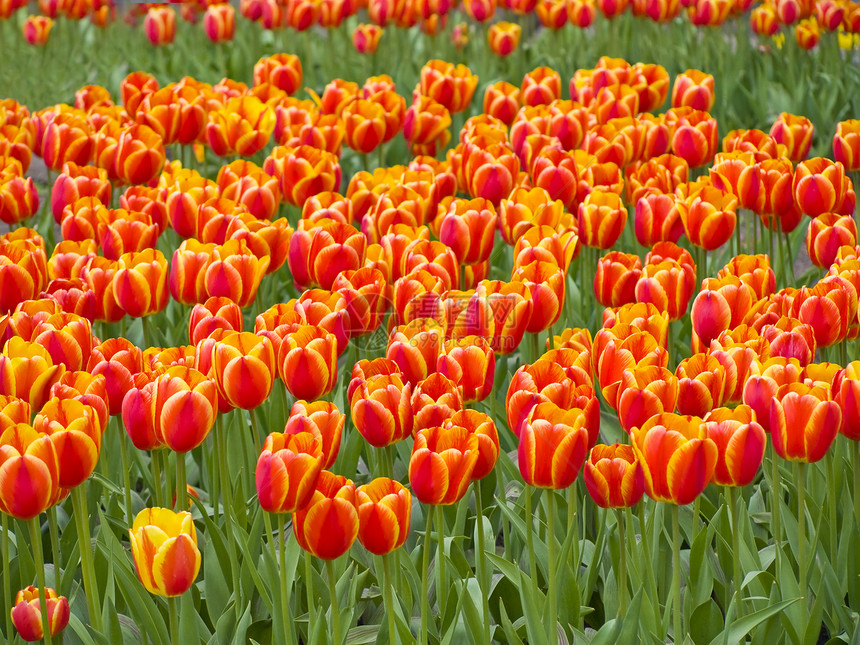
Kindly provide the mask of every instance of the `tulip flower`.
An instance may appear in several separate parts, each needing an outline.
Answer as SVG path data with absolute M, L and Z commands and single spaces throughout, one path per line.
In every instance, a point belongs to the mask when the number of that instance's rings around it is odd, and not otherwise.
M 813 463 L 821 460 L 826 454 L 838 433 L 842 423 L 842 414 L 838 403 L 832 400 L 828 389 L 817 386 L 805 386 L 799 383 L 780 386 L 770 403 L 769 418 L 770 431 L 776 453 L 784 459 L 807 463 Z
M 411 493 L 400 483 L 384 477 L 373 479 L 370 483 L 356 489 L 358 505 L 359 525 L 358 539 L 367 550 L 376 555 L 385 555 L 402 546 L 409 534 L 411 514 Z
M 635 286 L 642 272 L 641 262 L 638 256 L 627 254 L 618 251 L 614 251 L 599 259 L 596 270 L 593 287 L 597 301 L 605 307 L 617 307 L 635 301 Z
M 457 503 L 465 494 L 479 456 L 479 438 L 460 426 L 445 428 L 436 426 L 424 429 L 417 433 L 409 467 L 409 478 L 413 494 L 423 503 L 433 505 L 448 505 Z
M 520 91 L 518 87 L 505 81 L 500 81 L 486 87 L 483 102 L 483 112 L 498 119 L 507 125 L 511 125 L 514 120 L 521 105 L 520 100 Z
M 156 6 L 148 9 L 144 22 L 144 30 L 151 43 L 156 46 L 170 44 L 174 41 L 175 35 L 175 12 L 170 6 Z
M 12 623 L 20 636 L 24 641 L 31 642 L 41 641 L 44 635 L 41 608 L 40 588 L 29 586 L 17 592 L 11 612 Z M 47 607 L 47 623 L 49 627 L 51 637 L 55 637 L 61 633 L 67 625 L 70 617 L 70 610 L 67 598 L 63 596 L 59 596 L 54 589 L 45 587 L 44 591 Z
M 792 188 L 796 204 L 802 213 L 815 217 L 824 213 L 834 211 L 842 202 L 844 195 L 844 168 L 841 163 L 831 161 L 820 157 L 798 163 L 795 173 Z
M 843 246 L 857 246 L 857 232 L 856 225 L 851 216 L 841 216 L 835 213 L 823 213 L 810 221 L 807 231 L 806 240 L 807 253 L 814 265 L 823 268 L 829 268 L 836 259 L 838 251 Z
M 304 432 L 309 432 L 320 441 L 323 460 L 323 468 L 330 468 L 336 460 L 340 447 L 345 421 L 345 415 L 339 411 L 333 403 L 326 401 L 317 401 L 309 403 L 301 400 L 293 404 L 285 427 L 284 434 L 296 434 Z
M 353 481 L 324 470 L 319 475 L 315 489 L 307 506 L 293 514 L 293 524 L 297 541 L 304 550 L 324 560 L 334 560 L 349 550 L 359 533 L 359 520 L 358 501 Z
M 29 15 L 22 27 L 23 35 L 30 45 L 44 46 L 47 41 L 54 22 L 51 18 L 44 16 Z M 27 640 L 39 640 L 37 639 L 24 639 Z
M 323 468 L 324 459 L 321 448 L 321 439 L 308 432 L 293 433 L 272 433 L 266 439 L 256 467 L 256 487 L 261 507 L 266 511 L 272 513 L 293 513 L 308 506 L 314 494 L 318 478 Z
M 152 594 L 169 597 L 179 596 L 189 590 L 197 576 L 200 567 L 201 559 L 197 544 L 197 537 L 190 512 L 175 513 L 165 508 L 146 508 L 137 515 L 129 533 L 133 559 L 138 576 L 146 589 Z
M 61 494 L 59 483 L 59 461 L 54 444 L 48 436 L 39 433 L 26 423 L 20 423 L 7 427 L 0 436 L 0 511 L 22 520 L 29 520 L 36 517 L 59 501 Z
M 837 123 L 832 145 L 833 151 L 833 159 L 838 162 L 842 163 L 846 171 L 855 171 L 860 170 L 860 120 L 848 120 Z
M 378 44 L 383 32 L 382 27 L 374 24 L 358 24 L 354 30 L 352 35 L 353 45 L 359 54 L 372 54 L 376 52 Z
M 287 388 L 293 396 L 301 399 L 314 400 L 323 396 L 332 390 L 337 378 L 337 340 L 335 335 L 317 326 L 303 325 L 294 332 L 288 334 L 283 340 L 277 357 L 278 373 Z
M 276 369 L 275 356 L 271 341 L 267 338 L 248 332 L 229 332 L 215 343 L 212 358 L 212 365 L 217 386 L 220 393 L 232 406 L 252 411 L 267 399 L 273 386 Z
M 243 323 L 241 311 L 237 304 L 228 298 L 220 297 L 211 297 L 202 304 L 196 304 L 191 311 L 189 322 L 189 340 L 194 346 L 201 340 L 208 337 L 215 329 L 241 332 Z
M 117 142 L 115 163 L 118 178 L 122 181 L 129 184 L 144 184 L 149 182 L 159 174 L 165 162 L 166 156 L 164 144 L 160 136 L 152 129 L 145 125 L 137 124 L 124 129 Z
M 445 342 L 443 352 L 437 360 L 436 371 L 457 384 L 462 393 L 464 404 L 483 400 L 492 393 L 495 371 L 495 354 L 488 340 L 480 336 L 464 336 L 456 339 L 452 339 Z
M 119 259 L 116 273 L 111 284 L 113 295 L 117 303 L 125 312 L 134 317 L 142 317 L 161 311 L 166 307 L 169 294 L 167 288 L 168 266 L 163 254 L 158 249 L 148 249 L 143 251 L 126 253 Z
M 679 394 L 678 378 L 664 367 L 653 365 L 637 365 L 622 372 L 621 379 L 617 392 L 617 411 L 622 428 L 629 433 L 642 425 L 652 416 L 666 412 L 674 412 Z
M 703 166 L 712 160 L 717 150 L 718 140 L 717 121 L 705 111 L 694 110 L 690 108 L 674 108 L 669 112 L 672 116 L 671 125 L 673 131 L 671 147 L 674 154 L 686 160 L 691 167 Z
M 695 110 L 709 111 L 713 106 L 715 98 L 714 91 L 714 77 L 698 70 L 690 69 L 676 77 L 672 92 L 672 107 L 689 107 Z
M 593 447 L 584 465 L 583 478 L 587 489 L 592 499 L 602 508 L 628 508 L 636 505 L 641 499 L 645 490 L 644 472 L 632 446 L 625 444 L 604 445 L 600 444 Z
M 509 56 L 517 48 L 522 30 L 519 24 L 507 22 L 497 22 L 490 26 L 488 30 L 488 40 L 491 51 L 498 56 L 503 57 Z
M 757 422 L 744 419 L 739 419 L 735 413 L 723 408 L 714 410 L 704 419 L 708 438 L 715 442 L 718 452 L 718 457 L 714 472 L 714 483 L 721 486 L 747 486 L 755 479 L 761 465 L 766 446 L 766 435 L 764 429 Z M 720 411 L 726 411 L 725 418 L 718 418 Z M 752 411 L 748 408 L 750 416 Z
M 101 445 L 102 427 L 96 410 L 90 406 L 72 399 L 63 400 L 56 398 L 48 401 L 36 417 L 33 426 L 37 433 L 49 435 L 56 451 L 59 468 L 58 482 L 62 488 L 71 489 L 80 485 L 90 477 L 96 465 Z
M 792 162 L 797 163 L 803 161 L 808 155 L 814 133 L 814 127 L 810 120 L 803 116 L 798 116 L 782 112 L 771 127 L 770 134 L 778 144 L 786 145 L 786 155 Z
M 627 211 L 624 207 L 619 196 L 614 193 L 596 189 L 587 196 L 584 202 L 579 205 L 578 224 L 582 243 L 593 248 L 608 249 L 612 247 L 618 239 L 623 231 L 627 221 Z
M 351 410 L 353 422 L 366 441 L 375 447 L 384 447 L 406 438 L 412 433 L 413 413 L 411 402 L 411 386 L 403 381 L 399 374 L 379 375 L 371 377 L 357 386 L 351 397 Z
M 0 394 L 11 394 L 29 402 L 33 409 L 40 410 L 49 397 L 50 390 L 66 370 L 63 364 L 54 365 L 49 351 L 37 343 L 25 341 L 16 335 L 7 341 L 0 356 Z
M 454 115 L 466 109 L 471 101 L 479 79 L 464 65 L 455 65 L 439 60 L 430 60 L 421 70 L 418 91 L 421 95 L 429 96 L 442 105 Z
M 232 40 L 235 32 L 235 10 L 230 4 L 215 4 L 207 7 L 203 20 L 204 31 L 211 42 L 216 43 L 228 42 Z
M 244 239 L 231 239 L 213 249 L 211 259 L 206 268 L 203 282 L 209 297 L 226 297 L 236 302 L 239 307 L 246 307 L 254 302 L 261 282 L 269 265 L 269 257 L 258 258 L 252 251 Z
M 527 485 L 543 488 L 556 489 L 564 489 L 573 484 L 587 455 L 589 443 L 589 433 L 585 426 L 586 416 L 579 410 L 573 410 L 552 419 L 535 419 L 524 423 L 519 437 L 518 460 L 520 472 Z

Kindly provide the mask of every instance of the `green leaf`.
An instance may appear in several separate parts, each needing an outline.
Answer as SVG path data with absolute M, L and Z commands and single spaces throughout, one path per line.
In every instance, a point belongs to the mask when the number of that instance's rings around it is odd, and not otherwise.
M 380 625 L 364 625 L 350 629 L 346 637 L 346 645 L 369 645 L 376 642 L 380 629 Z
M 749 615 L 745 615 L 739 620 L 733 623 L 725 630 L 721 636 L 717 636 L 711 641 L 710 645 L 717 645 L 721 643 L 724 645 L 739 643 L 757 626 L 769 618 L 778 614 L 801 599 L 800 597 L 788 600 L 782 601 L 768 606 Z
M 717 606 L 713 599 L 710 599 L 696 607 L 690 616 L 689 627 L 691 637 L 696 645 L 708 644 L 722 631 L 724 624 L 723 614 Z

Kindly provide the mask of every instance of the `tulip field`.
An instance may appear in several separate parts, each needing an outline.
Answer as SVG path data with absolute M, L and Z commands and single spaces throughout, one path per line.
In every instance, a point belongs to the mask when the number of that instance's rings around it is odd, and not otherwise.
M 860 644 L 860 208 L 860 2 L 835 0 L 265 0 L 116 3 L 111 0 L 0 0 L 0 643 L 44 642 L 71 645 L 263 645 Z

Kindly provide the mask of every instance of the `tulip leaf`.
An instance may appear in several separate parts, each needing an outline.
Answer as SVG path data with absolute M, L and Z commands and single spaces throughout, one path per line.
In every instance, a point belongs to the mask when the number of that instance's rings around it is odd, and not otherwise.
M 499 607 L 500 619 L 505 636 L 511 645 L 524 645 L 509 617 L 505 608 L 504 602 L 500 598 Z
M 464 581 L 460 593 L 462 600 L 462 606 L 465 622 L 468 627 L 468 634 L 473 645 L 481 645 L 483 638 L 483 621 L 480 604 L 477 600 L 481 598 L 481 591 L 477 579 L 470 578 Z
M 521 599 L 524 610 L 529 645 L 546 645 L 547 641 L 546 629 L 542 621 L 542 612 L 537 608 L 545 603 L 544 595 L 536 587 L 531 580 L 524 572 L 520 571 L 520 582 L 519 586 Z
M 91 635 L 89 630 L 73 612 L 69 619 L 68 628 L 79 638 L 83 645 L 96 645 L 96 644 Z
M 369 645 L 376 642 L 380 632 L 380 625 L 364 625 L 350 629 L 346 637 L 346 645 Z
M 709 599 L 696 607 L 691 614 L 689 622 L 689 631 L 695 645 L 706 645 L 723 630 L 724 622 L 723 615 L 713 599 Z
M 710 645 L 726 645 L 742 642 L 745 637 L 757 626 L 769 618 L 778 614 L 800 600 L 800 597 L 778 602 L 748 615 L 744 615 L 741 619 L 726 625 L 726 628 L 721 635 L 716 636 L 710 643 Z
M 643 591 L 640 587 L 634 596 L 625 614 L 606 621 L 588 645 L 612 645 L 616 643 L 631 643 L 636 642 L 641 633 L 641 627 L 639 619 L 642 605 Z

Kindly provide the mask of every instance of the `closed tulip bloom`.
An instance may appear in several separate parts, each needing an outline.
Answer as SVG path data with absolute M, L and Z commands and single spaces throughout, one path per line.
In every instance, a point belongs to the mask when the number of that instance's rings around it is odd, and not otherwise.
M 50 438 L 35 431 L 32 426 L 25 423 L 8 426 L 0 435 L 0 511 L 18 519 L 27 520 L 34 518 L 52 506 L 59 500 L 61 492 L 59 485 L 59 463 L 55 447 Z
M 405 112 L 403 124 L 403 136 L 410 145 L 413 151 L 421 150 L 430 153 L 435 153 L 440 149 L 447 145 L 450 139 L 451 114 L 446 107 L 429 96 L 419 95 Z
M 857 317 L 858 300 L 855 288 L 846 278 L 838 276 L 827 276 L 820 281 L 811 289 L 803 287 L 792 302 L 792 313 L 797 319 L 813 328 L 816 344 L 823 348 L 846 338 L 849 326 Z
M 303 77 L 301 61 L 297 55 L 281 53 L 260 59 L 254 66 L 254 85 L 258 86 L 264 83 L 270 83 L 290 95 L 294 94 L 301 86 Z
M 345 107 L 342 114 L 346 128 L 346 144 L 355 151 L 366 154 L 374 150 L 383 142 L 386 132 L 385 108 L 380 104 L 366 99 L 357 99 Z
M 40 589 L 29 586 L 17 592 L 11 612 L 12 623 L 20 636 L 24 641 L 31 642 L 41 641 L 44 636 L 41 609 Z M 69 602 L 65 596 L 59 596 L 54 589 L 46 587 L 44 591 L 46 600 L 48 616 L 48 623 L 51 637 L 56 637 L 64 630 L 68 623 L 70 616 Z
M 462 426 L 442 427 L 437 426 L 424 429 L 417 434 L 409 466 L 409 475 L 410 485 L 416 498 L 423 503 L 431 505 L 449 505 L 457 503 L 466 492 L 479 457 L 479 438 Z
M 420 94 L 429 96 L 445 107 L 453 114 L 458 113 L 466 109 L 471 101 L 479 79 L 464 65 L 456 65 L 436 59 L 429 61 L 421 70 L 418 90 Z
M 594 446 L 584 464 L 583 479 L 591 497 L 600 508 L 629 508 L 639 503 L 645 491 L 644 473 L 632 446 L 624 444 L 603 445 L 599 444 Z
M 360 24 L 355 27 L 352 36 L 353 45 L 358 54 L 372 54 L 377 50 L 378 44 L 383 32 L 382 26 L 373 24 Z
M 454 200 L 442 220 L 439 232 L 439 238 L 441 242 L 452 249 L 461 264 L 471 265 L 486 261 L 492 251 L 494 235 L 496 227 L 496 210 L 492 203 L 482 199 Z
M 298 434 L 304 432 L 309 432 L 319 439 L 323 458 L 323 468 L 330 468 L 336 460 L 340 448 L 343 430 L 345 423 L 345 415 L 339 411 L 335 404 L 327 401 L 319 401 L 309 402 L 300 400 L 293 404 L 290 414 L 285 427 L 284 434 Z
M 498 56 L 503 57 L 509 56 L 516 48 L 519 42 L 521 32 L 521 28 L 519 24 L 507 22 L 498 22 L 490 26 L 488 30 L 488 40 L 491 51 Z
M 159 312 L 166 307 L 169 296 L 167 288 L 168 266 L 163 254 L 158 249 L 148 249 L 143 251 L 124 254 L 119 260 L 116 273 L 111 284 L 114 297 L 117 303 L 125 312 L 134 317 L 140 317 Z
M 266 511 L 272 513 L 293 513 L 306 507 L 313 497 L 319 475 L 322 471 L 324 463 L 320 439 L 309 432 L 301 432 L 294 434 L 271 433 L 266 439 L 256 467 L 256 487 L 260 506 Z
M 835 439 L 842 424 L 842 413 L 838 403 L 832 400 L 830 389 L 819 386 L 808 386 L 798 383 L 782 385 L 770 403 L 769 423 L 774 449 L 779 456 L 787 460 L 811 463 L 819 461 L 824 457 Z
M 413 385 L 423 380 L 435 371 L 438 358 L 441 351 L 445 336 L 445 330 L 436 320 L 424 318 L 418 318 L 411 322 L 394 329 L 390 335 L 386 352 L 386 357 L 396 362 L 400 369 L 405 381 Z
M 144 184 L 149 182 L 161 172 L 166 159 L 164 144 L 160 136 L 152 129 L 145 125 L 137 124 L 124 129 L 117 142 L 116 155 L 116 168 L 119 179 L 128 184 Z
M 376 555 L 385 555 L 402 546 L 408 537 L 411 517 L 411 493 L 400 483 L 384 477 L 380 477 L 357 489 L 359 524 L 358 539 L 367 550 Z
M 148 9 L 144 21 L 144 30 L 147 37 L 152 44 L 156 46 L 170 44 L 174 41 L 175 35 L 175 12 L 170 6 L 155 6 Z
M 235 201 L 245 206 L 256 219 L 260 220 L 275 218 L 280 200 L 279 180 L 252 162 L 242 160 L 238 160 L 219 169 L 217 182 L 220 188 L 222 198 Z
M 836 259 L 838 251 L 843 246 L 855 247 L 857 243 L 857 231 L 855 221 L 849 216 L 841 216 L 835 213 L 823 213 L 810 221 L 807 231 L 806 240 L 807 253 L 814 265 L 823 268 L 829 268 Z
M 411 398 L 411 407 L 414 418 L 413 432 L 417 432 L 425 428 L 444 424 L 457 412 L 463 409 L 462 397 L 457 384 L 442 374 L 434 373 L 415 385 Z
M 103 203 L 110 203 L 111 187 L 105 170 L 90 166 L 80 166 L 73 162 L 69 162 L 64 165 L 61 173 L 54 182 L 51 192 L 51 206 L 55 221 L 59 224 L 65 206 L 72 204 L 82 197 L 96 197 Z
M 175 452 L 184 453 L 196 448 L 205 440 L 214 424 L 217 411 L 217 389 L 214 381 L 195 369 L 182 366 L 173 366 L 156 379 L 154 389 L 154 412 L 156 432 L 161 442 Z
M 771 128 L 770 133 L 777 143 L 786 146 L 786 155 L 792 162 L 797 163 L 803 161 L 808 155 L 814 133 L 814 126 L 808 118 L 783 112 L 779 116 Z
M 388 307 L 388 300 L 386 296 L 388 289 L 384 276 L 380 270 L 370 267 L 365 267 L 355 270 L 344 270 L 339 273 L 332 284 L 332 290 L 342 295 L 346 302 L 346 307 L 349 317 L 349 338 L 356 337 L 373 332 L 378 328 Z
M 578 218 L 580 239 L 584 245 L 601 249 L 609 249 L 616 243 L 624 229 L 627 221 L 627 211 L 617 193 L 595 189 L 586 198 L 584 202 L 579 205 Z
M 664 413 L 653 417 L 633 432 L 633 448 L 644 470 L 646 491 L 651 498 L 659 501 L 683 505 L 693 502 L 704 490 L 713 477 L 718 457 L 718 450 L 714 441 L 708 438 L 705 424 L 700 418 L 669 413 Z
M 491 393 L 494 381 L 495 367 L 495 355 L 488 340 L 480 336 L 466 336 L 460 338 L 448 340 L 444 346 L 444 351 L 437 360 L 436 370 L 458 385 L 462 393 L 464 403 L 471 403 L 483 400 Z
M 87 371 L 95 376 L 103 375 L 106 380 L 107 392 L 107 399 L 110 404 L 110 414 L 115 415 L 121 412 L 123 399 L 127 391 L 132 387 L 134 375 L 144 370 L 141 350 L 124 338 L 106 339 L 106 340 L 94 347 L 87 365 Z
M 48 401 L 36 417 L 33 426 L 37 433 L 44 434 L 50 437 L 56 451 L 59 468 L 59 484 L 62 488 L 71 489 L 83 483 L 92 474 L 99 456 L 103 429 L 95 409 L 76 400 L 55 398 Z
M 193 584 L 199 572 L 201 557 L 197 544 L 197 537 L 190 512 L 175 513 L 167 508 L 145 508 L 136 516 L 133 526 L 129 531 L 132 554 L 138 576 L 146 589 L 152 594 L 169 597 L 179 596 L 188 591 Z
M 707 436 L 717 445 L 718 457 L 714 472 L 714 483 L 721 486 L 746 486 L 752 483 L 760 468 L 765 451 L 767 441 L 765 431 L 757 422 L 744 419 L 732 418 L 712 420 L 710 414 L 705 421 Z
M 334 560 L 348 551 L 359 534 L 359 520 L 358 501 L 353 481 L 324 470 L 319 476 L 316 487 L 310 502 L 305 508 L 293 514 L 293 524 L 297 541 L 302 548 L 315 556 L 325 560 Z
M 189 321 L 189 340 L 194 346 L 201 340 L 208 337 L 214 329 L 222 329 L 230 331 L 242 331 L 243 322 L 240 308 L 234 301 L 224 297 L 213 297 L 207 299 L 205 303 L 195 305 L 192 309 Z
M 750 24 L 752 31 L 760 36 L 772 36 L 776 34 L 779 29 L 779 20 L 775 9 L 770 4 L 762 4 L 753 8 L 750 14 Z
M 268 173 L 278 179 L 281 194 L 286 202 L 296 206 L 303 206 L 309 198 L 321 192 L 338 190 L 341 179 L 341 168 L 336 155 L 309 145 L 300 145 L 296 147 L 277 146 L 264 161 L 263 169 Z
M 513 123 L 521 106 L 520 99 L 520 91 L 518 87 L 505 81 L 499 81 L 494 84 L 488 85 L 485 91 L 483 102 L 483 113 L 493 116 L 509 126 Z
M 736 366 L 730 361 L 720 361 L 714 354 L 698 353 L 680 362 L 676 370 L 679 386 L 678 409 L 680 413 L 698 416 L 703 416 L 713 409 L 722 405 L 727 399 L 727 395 L 734 391 L 737 380 Z
M 66 370 L 62 364 L 54 365 L 50 354 L 47 349 L 36 343 L 26 341 L 16 336 L 7 341 L 0 356 L 0 394 L 14 395 L 28 402 L 34 410 L 39 410 L 48 399 L 51 387 L 55 384 Z
M 702 166 L 710 162 L 716 154 L 719 140 L 716 120 L 706 111 L 694 110 L 690 108 L 673 108 L 671 124 L 673 131 L 671 148 L 674 154 L 686 160 L 692 168 Z
M 109 420 L 109 407 L 107 389 L 107 379 L 102 375 L 94 375 L 86 371 L 66 371 L 52 387 L 49 394 L 51 398 L 68 399 L 73 399 L 93 408 L 98 416 L 99 426 L 103 431 L 106 427 Z
M 196 239 L 192 238 L 183 241 L 173 255 L 169 273 L 170 293 L 175 300 L 187 305 L 194 305 L 205 301 L 209 298 L 205 283 L 206 271 L 212 260 L 215 244 L 202 244 Z
M 234 407 L 250 410 L 260 406 L 269 396 L 273 386 L 276 370 L 275 354 L 270 339 L 247 332 L 229 332 L 215 343 L 212 359 L 215 379 L 220 393 Z
M 80 165 L 87 165 L 93 159 L 94 145 L 93 131 L 89 124 L 79 114 L 71 113 L 60 113 L 53 117 L 46 127 L 42 138 L 41 153 L 46 165 L 51 169 L 58 172 L 62 170 L 64 164 L 71 161 Z
M 13 177 L 3 181 L 0 177 L 0 220 L 7 224 L 17 224 L 37 213 L 39 202 L 38 193 L 32 178 Z
M 230 4 L 218 4 L 211 5 L 207 8 L 203 18 L 203 23 L 204 31 L 211 42 L 216 43 L 228 42 L 232 40 L 235 32 L 235 10 Z
M 54 22 L 51 18 L 44 16 L 29 15 L 22 27 L 23 35 L 29 44 L 38 46 L 45 45 L 47 41 Z
M 385 375 L 381 374 L 372 377 L 359 385 L 352 395 L 351 402 L 351 412 L 354 425 L 368 443 L 375 447 L 384 447 L 402 440 L 411 435 L 413 424 L 413 413 L 411 403 L 411 386 L 398 374 Z
M 269 265 L 269 257 L 258 258 L 252 251 L 244 239 L 231 239 L 213 249 L 211 262 L 207 265 L 204 277 L 204 286 L 209 297 L 226 297 L 236 302 L 239 307 L 245 307 L 254 302 L 260 284 Z
M 589 445 L 589 434 L 585 424 L 585 415 L 578 411 L 574 411 L 579 413 L 563 415 L 556 419 L 540 419 L 528 420 L 524 423 L 519 437 L 518 460 L 520 472 L 526 484 L 540 488 L 557 489 L 564 489 L 573 484 L 585 460 Z
M 818 157 L 799 163 L 796 169 L 792 187 L 796 204 L 802 213 L 815 217 L 824 213 L 834 211 L 842 202 L 844 195 L 844 168 L 841 163 L 831 161 L 822 157 Z
M 637 240 L 642 246 L 649 247 L 658 242 L 667 241 L 676 242 L 684 232 L 683 222 L 681 221 L 679 211 L 675 207 L 676 200 L 673 194 L 650 193 L 639 198 L 635 205 L 634 230 Z
M 332 390 L 337 378 L 337 340 L 335 335 L 317 326 L 303 325 L 296 331 L 287 335 L 283 340 L 278 355 L 278 367 L 279 375 L 290 393 L 297 398 L 312 400 L 318 399 Z
M 666 368 L 655 365 L 636 365 L 623 371 L 617 393 L 617 412 L 622 428 L 629 433 L 656 414 L 675 411 L 679 394 L 679 385 L 678 378 Z
M 598 261 L 593 288 L 597 301 L 605 307 L 617 307 L 635 301 L 635 286 L 642 272 L 641 261 L 638 256 L 623 253 L 619 251 L 612 251 Z
M 814 18 L 801 20 L 795 27 L 794 34 L 798 45 L 801 49 L 810 50 L 817 46 L 821 36 L 820 27 L 818 21 Z
M 211 111 L 205 132 L 211 149 L 220 157 L 235 154 L 246 157 L 252 156 L 264 148 L 270 138 L 275 126 L 275 115 L 273 109 L 255 96 L 236 96 L 229 99 L 222 109 Z
M 715 98 L 714 91 L 714 76 L 695 69 L 690 69 L 676 77 L 672 92 L 672 107 L 689 107 L 695 110 L 709 111 L 713 106 Z
M 860 170 L 860 120 L 852 120 L 850 119 L 837 123 L 832 145 L 833 151 L 833 159 L 842 164 L 847 172 Z
M 738 201 L 734 195 L 711 187 L 706 187 L 701 191 L 687 198 L 676 200 L 676 207 L 688 238 L 696 246 L 712 251 L 718 248 L 731 238 L 737 222 L 736 208 Z

